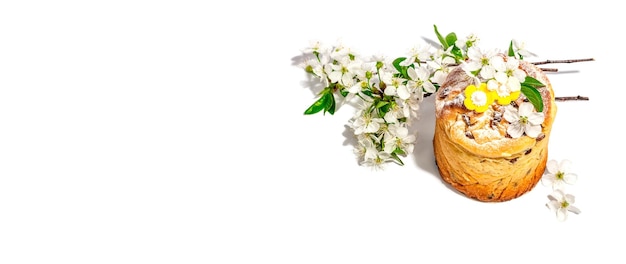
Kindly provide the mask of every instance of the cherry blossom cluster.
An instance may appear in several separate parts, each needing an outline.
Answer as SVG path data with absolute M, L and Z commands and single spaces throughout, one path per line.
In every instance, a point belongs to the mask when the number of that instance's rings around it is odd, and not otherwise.
M 325 46 L 318 42 L 315 42 L 303 52 L 307 58 L 302 66 L 306 71 L 320 80 L 325 87 L 320 94 L 320 98 L 304 113 L 310 114 L 321 111 L 334 113 L 336 106 L 352 102 L 359 106 L 355 114 L 348 123 L 358 142 L 355 151 L 361 164 L 379 168 L 388 162 L 403 163 L 400 157 L 413 152 L 416 136 L 410 130 L 410 125 L 418 116 L 419 105 L 425 94 L 434 93 L 437 88 L 432 79 L 435 75 L 439 78 L 445 78 L 448 69 L 436 62 L 444 60 L 428 49 L 420 47 L 413 48 L 407 58 L 400 61 L 391 61 L 382 56 L 374 56 L 370 58 L 364 58 L 343 45 Z
M 464 38 L 458 38 L 454 32 L 442 37 L 435 25 L 435 32 L 441 44 L 437 47 L 424 44 L 413 47 L 402 57 L 391 59 L 381 56 L 364 57 L 354 50 L 342 44 L 330 45 L 315 41 L 303 50 L 303 62 L 301 66 L 308 73 L 319 81 L 323 88 L 319 93 L 316 101 L 306 110 L 304 114 L 327 113 L 332 114 L 341 106 L 347 104 L 356 105 L 357 110 L 348 123 L 354 134 L 357 144 L 355 150 L 359 164 L 379 168 L 390 162 L 404 165 L 402 158 L 413 152 L 416 135 L 411 126 L 418 117 L 419 106 L 424 97 L 435 93 L 453 68 L 460 66 L 477 79 L 478 88 L 467 89 L 474 92 L 467 95 L 466 106 L 471 110 L 479 111 L 495 100 L 502 104 L 507 104 L 519 96 L 520 88 L 526 79 L 526 74 L 518 68 L 516 62 L 529 54 L 516 40 L 511 42 L 508 60 L 504 60 L 499 50 L 484 52 L 478 47 L 479 39 L 476 35 L 471 34 Z M 524 133 L 534 135 L 536 128 L 533 123 L 526 127 L 526 118 L 510 113 L 511 122 L 519 121 L 520 125 L 510 132 L 514 135 Z M 534 122 L 539 118 L 530 118 Z
M 524 135 L 535 138 L 541 133 L 541 125 L 545 119 L 543 108 L 543 100 L 537 88 L 544 86 L 541 82 L 527 75 L 519 66 L 519 61 L 524 55 L 529 56 L 529 51 L 512 49 L 518 46 L 517 42 L 512 41 L 510 47 L 511 51 L 508 56 L 491 51 L 484 52 L 476 46 L 470 47 L 467 52 L 467 59 L 461 63 L 461 67 L 474 81 L 464 91 L 464 104 L 467 109 L 480 113 L 485 112 L 494 102 L 505 107 L 504 118 L 511 124 L 506 132 L 513 138 L 518 138 Z M 521 93 L 530 101 L 522 103 L 518 107 L 512 106 L 511 102 L 519 98 Z

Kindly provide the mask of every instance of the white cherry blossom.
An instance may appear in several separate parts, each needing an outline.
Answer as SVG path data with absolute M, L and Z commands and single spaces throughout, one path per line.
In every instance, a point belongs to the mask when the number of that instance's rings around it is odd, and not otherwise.
M 552 212 L 556 213 L 557 220 L 561 221 L 565 221 L 568 216 L 568 212 L 578 214 L 582 211 L 573 205 L 575 201 L 575 197 L 573 195 L 564 193 L 562 190 L 555 190 L 552 194 L 548 195 L 549 201 L 546 205 Z
M 551 186 L 554 190 L 559 189 L 563 189 L 566 183 L 570 185 L 575 184 L 578 178 L 577 174 L 570 173 L 572 161 L 565 159 L 560 162 L 553 160 L 548 161 L 546 167 L 547 172 L 542 179 L 542 183 L 547 186 Z
M 489 65 L 490 60 L 497 54 L 497 50 L 491 50 L 485 51 L 481 50 L 478 46 L 473 46 L 469 48 L 467 53 L 468 59 L 467 61 L 462 63 L 461 67 L 467 72 L 470 73 L 482 69 L 482 67 Z
M 510 123 L 507 129 L 507 133 L 513 138 L 518 138 L 525 134 L 530 137 L 535 138 L 542 132 L 542 124 L 544 120 L 544 112 L 535 112 L 534 107 L 530 102 L 524 102 L 519 105 L 519 109 L 507 104 L 503 117 Z
M 414 63 L 419 63 L 428 59 L 431 55 L 430 51 L 430 47 L 426 45 L 415 45 L 408 53 L 408 58 L 401 62 L 400 63 L 401 66 L 408 66 Z
M 504 97 L 510 95 L 510 93 L 520 91 L 521 87 L 521 83 L 525 81 L 526 73 L 519 68 L 519 61 L 512 57 L 508 57 L 506 62 L 502 56 L 495 56 L 490 59 L 489 66 L 484 67 L 481 72 L 481 76 L 489 81 L 487 83 L 488 89 L 492 91 L 496 91 L 499 95 Z
M 436 90 L 435 86 L 431 83 L 430 78 L 430 73 L 429 69 L 425 66 L 417 66 L 416 65 L 417 69 L 413 68 L 407 68 L 407 74 L 409 75 L 410 79 L 407 84 L 408 90 L 420 89 L 424 89 L 425 92 L 430 93 L 434 93 Z
M 318 40 L 311 40 L 309 45 L 310 46 L 303 49 L 302 50 L 303 53 L 323 54 L 327 53 L 330 48 L 331 47 L 329 47 Z
M 373 153 L 377 153 L 376 146 L 377 143 L 374 140 L 370 135 L 371 134 L 361 134 L 356 136 L 357 138 L 357 143 L 358 143 L 354 150 L 355 153 L 359 159 L 363 159 L 367 156 L 371 157 Z
M 362 165 L 368 166 L 376 170 L 380 170 L 384 169 L 384 166 L 386 163 L 394 161 L 393 157 L 388 153 L 384 151 L 377 151 L 373 152 L 368 154 L 370 155 L 366 155 L 362 163 Z
M 412 153 L 413 149 L 413 144 L 417 138 L 414 135 L 410 134 L 407 128 L 400 125 L 394 124 L 389 126 L 387 131 L 384 135 L 384 151 L 389 153 L 393 153 L 396 148 L 402 149 L 408 153 Z
M 354 120 L 351 125 L 356 135 L 359 135 L 363 133 L 373 133 L 377 132 L 380 128 L 381 124 L 385 123 L 383 118 L 371 116 L 373 114 L 367 111 L 361 110 L 357 112 L 357 116 Z
M 533 54 L 526 49 L 526 43 L 522 41 L 518 41 L 517 39 L 513 39 L 512 42 L 513 42 L 513 46 L 516 58 L 517 58 L 529 57 L 533 55 Z

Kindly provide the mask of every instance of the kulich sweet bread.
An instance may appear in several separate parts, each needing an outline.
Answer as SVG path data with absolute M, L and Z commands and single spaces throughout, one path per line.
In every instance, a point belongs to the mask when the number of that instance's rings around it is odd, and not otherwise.
M 499 202 L 513 199 L 531 190 L 543 175 L 548 155 L 548 142 L 552 126 L 557 110 L 552 87 L 548 78 L 542 70 L 531 63 L 502 55 L 498 55 L 500 67 L 499 73 L 493 74 L 494 69 L 482 69 L 493 71 L 482 75 L 492 79 L 488 82 L 479 75 L 473 75 L 461 66 L 451 71 L 435 95 L 436 123 L 433 144 L 438 169 L 443 180 L 460 192 L 471 198 L 488 202 Z M 530 77 L 544 85 L 536 87 L 535 94 L 543 104 L 542 112 L 537 110 L 525 94 L 520 92 L 514 78 L 520 79 L 526 76 Z

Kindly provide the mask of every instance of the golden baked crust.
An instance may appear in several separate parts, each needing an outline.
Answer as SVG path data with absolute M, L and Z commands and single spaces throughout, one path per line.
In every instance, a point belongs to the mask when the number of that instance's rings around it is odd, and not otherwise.
M 537 66 L 521 60 L 519 67 L 530 76 L 542 82 L 545 86 L 538 89 L 543 98 L 545 119 L 542 125 L 542 133 L 536 139 L 524 135 L 518 138 L 511 138 L 507 133 L 508 122 L 503 118 L 504 107 L 494 103 L 484 112 L 478 113 L 467 109 L 464 105 L 464 89 L 474 82 L 459 66 L 451 72 L 435 95 L 436 121 L 434 139 L 434 151 L 439 171 L 443 180 L 462 193 L 469 197 L 483 201 L 495 202 L 506 201 L 517 197 L 532 189 L 543 175 L 548 155 L 548 140 L 556 112 L 556 107 L 552 87 L 546 75 Z M 524 102 L 525 97 L 521 94 L 514 104 L 519 105 Z

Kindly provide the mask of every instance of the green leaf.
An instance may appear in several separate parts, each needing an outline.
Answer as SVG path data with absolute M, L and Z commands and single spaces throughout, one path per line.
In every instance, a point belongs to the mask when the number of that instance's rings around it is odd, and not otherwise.
M 451 33 L 449 33 L 446 37 L 446 42 L 448 45 L 448 47 L 453 46 L 454 46 L 457 39 L 457 37 L 455 33 L 453 32 Z
M 545 85 L 538 80 L 530 76 L 526 76 L 526 77 L 523 83 L 521 84 L 529 86 L 536 88 L 544 87 Z
M 396 59 L 392 63 L 394 67 L 401 75 L 401 76 L 408 79 L 409 78 L 408 75 L 407 71 L 408 67 L 406 66 L 401 66 L 400 63 L 407 59 L 404 57 L 400 57 Z
M 383 117 L 386 113 L 390 111 L 391 107 L 391 105 L 387 102 L 379 102 L 377 108 L 379 109 L 380 117 Z M 383 104 L 381 106 L 381 103 L 385 103 Z
M 396 58 L 392 63 L 395 69 L 399 71 L 397 72 L 402 72 L 402 68 L 404 68 L 399 64 L 403 61 L 407 59 L 404 57 L 398 57 L 400 58 Z
M 394 153 L 401 155 L 406 155 L 405 150 L 404 152 L 401 148 L 397 147 L 396 148 L 393 152 Z
M 379 101 L 376 106 L 376 108 L 380 108 L 390 103 L 386 101 Z
M 362 91 L 362 93 L 370 97 L 373 97 L 372 90 L 368 88 L 368 89 Z
M 336 105 L 335 99 L 332 90 L 332 86 L 329 86 L 320 92 L 320 96 L 310 107 L 305 110 L 304 114 L 309 115 L 317 113 L 324 110 L 324 114 L 327 112 L 331 114 L 331 115 L 335 113 Z
M 462 51 L 458 48 L 459 47 L 454 46 L 451 51 L 451 52 L 455 57 L 455 61 L 458 63 L 464 60 Z
M 329 97 L 325 96 L 329 94 L 325 92 L 323 92 L 321 97 L 312 104 L 309 108 L 305 110 L 304 114 L 307 115 L 311 115 L 317 113 L 326 108 L 326 107 L 327 102 L 325 101 L 329 99 L 327 98 Z
M 542 112 L 544 107 L 542 97 L 539 91 L 534 87 L 523 84 L 521 86 L 521 93 L 524 94 L 533 105 L 537 112 Z
M 436 25 L 434 25 L 434 30 L 437 37 L 443 47 L 444 50 L 447 50 L 449 46 L 446 41 L 443 37 L 439 32 Z
M 346 89 L 342 89 L 340 92 L 340 94 L 344 97 L 346 97 L 349 93 L 350 92 Z
M 439 90 L 440 86 L 440 84 L 434 83 L 435 89 L 436 87 L 435 93 Z
M 410 79 L 410 77 L 408 75 L 408 70 L 407 72 L 408 67 L 403 66 L 401 72 L 400 70 L 401 77 L 405 78 L 406 79 Z
M 509 47 L 508 52 L 508 56 L 513 57 L 515 56 L 515 53 L 513 49 L 513 41 L 511 41 Z
M 404 164 L 398 155 L 398 153 L 397 155 L 394 151 L 392 154 L 391 152 L 391 157 L 400 165 L 404 165 Z
M 326 100 L 326 105 L 324 110 L 332 115 L 335 113 L 336 104 L 335 99 L 332 93 L 326 93 L 326 95 L 324 95 L 328 97 Z

